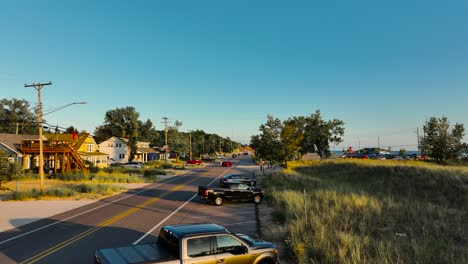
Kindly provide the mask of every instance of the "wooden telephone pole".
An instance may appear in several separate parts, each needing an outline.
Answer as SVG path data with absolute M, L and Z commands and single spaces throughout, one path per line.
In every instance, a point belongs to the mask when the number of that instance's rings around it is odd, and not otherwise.
M 38 94 L 38 118 L 39 140 L 39 164 L 40 184 L 40 192 L 44 194 L 44 180 L 43 161 L 43 151 L 42 124 L 42 111 L 41 94 L 41 90 L 44 86 L 51 85 L 53 84 L 49 81 L 48 83 L 34 83 L 29 85 L 25 84 L 24 87 L 28 88 L 29 87 L 33 87 L 37 90 Z
M 168 139 L 167 141 L 168 133 L 167 124 L 171 122 L 166 121 L 169 119 L 166 117 L 161 118 L 165 121 L 160 122 L 163 123 L 164 123 L 165 131 L 165 163 L 167 163 L 168 157 Z

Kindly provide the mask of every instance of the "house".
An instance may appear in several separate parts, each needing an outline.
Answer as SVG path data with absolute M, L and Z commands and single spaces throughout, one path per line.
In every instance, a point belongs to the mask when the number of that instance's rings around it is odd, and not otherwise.
M 21 164 L 22 169 L 28 169 L 37 166 L 38 162 L 38 158 L 33 157 L 29 155 L 24 155 L 21 151 L 21 141 L 25 140 L 34 141 L 39 141 L 39 135 L 10 134 L 6 133 L 0 133 L 0 149 L 6 152 L 10 156 L 11 160 L 20 164 Z M 47 138 L 43 136 L 44 142 Z
M 48 144 L 53 144 L 70 143 L 77 152 L 80 157 L 83 161 L 87 161 L 92 164 L 96 167 L 103 168 L 108 167 L 108 154 L 98 151 L 98 146 L 93 137 L 87 132 L 84 131 L 78 134 L 75 133 L 71 134 L 45 134 L 46 139 L 47 137 Z
M 128 140 L 126 141 L 119 137 L 114 136 L 98 144 L 99 151 L 108 155 L 109 163 L 109 164 L 113 164 L 124 163 L 128 162 L 129 152 L 127 148 L 127 144 Z
M 161 156 L 161 152 L 155 148 L 151 148 L 149 142 L 145 142 L 139 141 L 137 143 L 137 151 L 135 155 L 134 161 L 146 162 L 149 161 L 155 160 L 159 160 Z
M 99 144 L 99 151 L 108 154 L 109 158 L 109 163 L 116 164 L 129 162 L 128 161 L 130 154 L 129 139 L 120 137 L 113 136 Z M 157 149 L 150 147 L 150 142 L 137 141 L 137 151 L 133 161 L 144 162 L 155 160 L 159 160 L 164 159 L 164 153 Z

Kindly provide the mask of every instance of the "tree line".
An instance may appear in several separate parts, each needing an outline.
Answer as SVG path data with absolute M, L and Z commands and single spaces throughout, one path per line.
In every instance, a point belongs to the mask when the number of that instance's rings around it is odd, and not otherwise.
M 140 115 L 134 107 L 125 107 L 108 110 L 105 114 L 103 123 L 94 129 L 93 137 L 98 144 L 113 136 L 129 138 L 130 154 L 129 160 L 132 160 L 136 153 L 138 141 L 150 142 L 150 145 L 154 147 L 163 147 L 165 144 L 165 129 L 157 130 L 150 119 L 143 121 L 139 119 Z M 216 134 L 208 133 L 202 130 L 195 130 L 191 132 L 180 132 L 183 122 L 176 120 L 172 125 L 167 127 L 167 134 L 168 147 L 179 156 L 188 156 L 191 147 L 193 157 L 199 157 L 205 154 L 210 155 L 217 153 L 231 152 L 242 147 L 242 144 L 235 142 L 228 137 L 224 138 Z M 23 134 L 29 134 L 33 135 L 38 134 L 37 123 L 37 108 L 32 106 L 27 100 L 14 98 L 10 100 L 5 98 L 0 101 L 0 133 Z M 63 127 L 43 125 L 46 133 L 71 133 L 79 130 L 73 126 Z M 43 124 L 47 124 L 47 120 L 43 119 Z
M 331 157 L 330 144 L 340 144 L 343 140 L 344 130 L 344 122 L 338 119 L 324 120 L 319 109 L 317 111 L 309 116 L 292 117 L 283 121 L 268 114 L 266 124 L 261 124 L 259 128 L 261 134 L 252 136 L 250 145 L 255 151 L 255 155 L 260 159 L 287 166 L 287 162 L 294 160 L 301 159 L 302 155 L 308 153 L 316 153 L 322 158 L 326 158 Z
M 252 136 L 250 146 L 255 150 L 255 154 L 259 159 L 286 166 L 288 161 L 301 159 L 303 154 L 312 153 L 316 153 L 322 158 L 327 158 L 331 156 L 330 145 L 343 142 L 344 130 L 344 121 L 337 119 L 327 120 L 323 120 L 320 110 L 316 110 L 316 112 L 308 116 L 291 117 L 284 121 L 269 115 L 265 124 L 261 124 L 259 128 L 260 134 Z M 419 150 L 421 155 L 427 156 L 437 161 L 443 161 L 459 159 L 463 159 L 468 160 L 468 144 L 463 142 L 465 134 L 464 125 L 457 123 L 452 127 L 447 117 L 443 116 L 440 118 L 432 117 L 424 124 L 423 129 L 424 133 L 419 143 Z M 406 152 L 404 149 L 400 152 Z
M 324 120 L 319 109 L 315 112 L 309 116 L 292 117 L 282 121 L 269 115 L 266 122 L 259 127 L 260 134 L 252 136 L 250 145 L 255 151 L 258 158 L 276 163 L 287 164 L 287 161 L 299 159 L 305 153 L 316 153 L 323 158 L 331 156 L 330 145 L 343 142 L 344 130 L 344 122 L 338 119 Z M 149 119 L 143 121 L 139 119 L 139 114 L 134 107 L 123 107 L 107 111 L 102 124 L 95 128 L 94 135 L 97 144 L 113 136 L 128 138 L 131 151 L 130 160 L 135 156 L 137 141 L 143 141 L 150 142 L 151 146 L 160 147 L 165 145 L 165 129 L 156 130 L 153 122 Z M 459 158 L 468 152 L 468 144 L 462 142 L 465 135 L 464 125 L 457 123 L 452 127 L 447 117 L 443 116 L 439 118 L 433 117 L 426 121 L 423 127 L 424 133 L 419 143 L 421 153 L 436 160 L 441 161 Z M 193 156 L 198 157 L 204 154 L 212 155 L 216 153 L 231 152 L 242 147 L 240 143 L 232 141 L 229 137 L 225 138 L 199 130 L 188 132 L 181 132 L 182 122 L 177 120 L 172 125 L 167 127 L 168 133 L 168 146 L 178 155 L 187 155 L 190 150 L 190 136 Z M 33 107 L 25 99 L 0 99 L 0 133 L 37 134 L 37 107 Z M 64 128 L 45 126 L 47 133 L 71 133 L 76 130 L 73 126 Z M 43 124 L 47 124 L 45 118 Z

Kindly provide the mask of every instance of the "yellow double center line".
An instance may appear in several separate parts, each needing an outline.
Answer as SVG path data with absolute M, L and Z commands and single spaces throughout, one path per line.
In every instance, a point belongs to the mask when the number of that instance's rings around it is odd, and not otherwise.
M 97 231 L 102 228 L 107 226 L 139 210 L 173 192 L 178 190 L 191 183 L 197 180 L 200 177 L 196 177 L 196 178 L 184 184 L 181 184 L 174 187 L 157 197 L 152 198 L 112 218 L 107 220 L 88 230 L 58 244 L 30 258 L 20 263 L 34 263 L 77 241 Z

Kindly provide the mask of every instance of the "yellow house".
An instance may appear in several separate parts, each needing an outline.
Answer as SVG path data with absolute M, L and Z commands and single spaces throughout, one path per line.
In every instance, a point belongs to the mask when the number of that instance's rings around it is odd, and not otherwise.
M 87 161 L 91 163 L 96 167 L 103 168 L 108 167 L 108 154 L 103 153 L 98 151 L 98 146 L 95 141 L 93 136 L 84 131 L 80 133 L 66 134 L 46 134 L 45 136 L 49 143 L 61 143 L 65 142 L 70 143 L 77 152 L 80 157 L 83 161 Z

